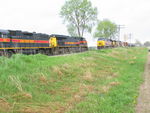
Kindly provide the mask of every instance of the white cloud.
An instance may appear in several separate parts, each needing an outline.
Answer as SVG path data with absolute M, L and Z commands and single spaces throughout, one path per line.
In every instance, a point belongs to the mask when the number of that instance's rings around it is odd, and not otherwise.
M 51 34 L 55 33 L 60 34 L 67 34 L 67 31 L 65 26 L 59 14 L 61 7 L 65 2 L 65 0 L 53 0 L 55 1 L 49 0 L 0 0 L 1 5 L 0 8 L 0 16 L 1 14 L 0 23 L 0 29 L 18 29 L 28 31 L 33 31 Z M 126 26 L 126 28 L 121 31 L 122 37 L 123 35 L 124 34 L 133 33 L 134 38 L 139 39 L 139 40 L 145 42 L 143 41 L 149 40 L 150 35 L 149 31 L 150 21 L 150 9 L 149 4 L 150 6 L 150 1 L 148 0 L 91 0 L 94 6 L 98 7 L 99 13 L 99 19 L 107 18 L 113 21 L 118 24 L 121 24 Z M 92 36 L 88 36 L 86 37 L 90 37 Z

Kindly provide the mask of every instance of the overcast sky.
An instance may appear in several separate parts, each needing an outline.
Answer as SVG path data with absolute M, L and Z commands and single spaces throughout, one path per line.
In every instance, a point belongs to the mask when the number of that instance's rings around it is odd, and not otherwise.
M 61 34 L 68 35 L 65 25 L 63 23 L 62 19 L 59 14 L 60 10 L 62 6 L 65 2 L 65 0 L 0 0 L 0 29 L 7 29 L 20 30 L 34 32 L 32 31 L 51 34 Z M 98 17 L 101 21 L 105 18 L 109 19 L 117 24 L 124 25 L 125 25 L 125 28 L 121 30 L 121 39 L 123 39 L 123 35 L 126 34 L 132 33 L 133 38 L 139 40 L 143 42 L 149 40 L 150 40 L 150 0 L 91 0 L 93 5 L 97 7 L 99 12 Z M 94 44 L 90 38 L 92 38 L 92 35 L 86 35 L 86 36 L 89 41 L 91 45 Z

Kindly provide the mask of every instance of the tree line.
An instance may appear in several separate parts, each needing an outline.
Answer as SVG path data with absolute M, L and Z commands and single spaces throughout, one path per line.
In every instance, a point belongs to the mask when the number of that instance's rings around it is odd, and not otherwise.
M 135 41 L 135 45 L 138 46 L 150 47 L 150 41 L 146 41 L 143 43 L 140 41 L 136 39 Z
M 61 9 L 60 14 L 63 19 L 63 20 L 66 25 L 68 32 L 71 36 L 74 36 L 83 37 L 86 32 L 91 33 L 94 26 L 96 25 L 96 31 L 95 31 L 93 36 L 97 38 L 101 37 L 104 38 L 111 38 L 111 39 L 115 37 L 118 32 L 117 31 L 117 25 L 113 22 L 107 19 L 101 20 L 103 21 L 98 20 L 98 9 L 95 7 L 93 7 L 91 1 L 87 0 L 67 0 L 64 5 L 63 5 Z

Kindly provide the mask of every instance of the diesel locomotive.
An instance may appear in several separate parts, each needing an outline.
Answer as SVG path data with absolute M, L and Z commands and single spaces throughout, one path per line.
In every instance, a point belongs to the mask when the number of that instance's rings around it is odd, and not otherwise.
M 109 39 L 103 38 L 99 38 L 97 41 L 97 49 L 109 48 L 116 47 L 125 47 L 129 46 L 128 42 L 123 42 Z
M 13 54 L 19 53 L 28 54 L 37 54 L 39 53 L 49 55 L 54 55 L 68 53 L 76 52 L 80 52 L 88 50 L 87 41 L 82 37 L 74 37 L 62 35 L 53 34 L 51 35 L 39 33 L 32 32 L 34 33 L 28 32 L 26 32 L 18 30 L 0 30 L 0 55 L 6 55 L 10 56 Z

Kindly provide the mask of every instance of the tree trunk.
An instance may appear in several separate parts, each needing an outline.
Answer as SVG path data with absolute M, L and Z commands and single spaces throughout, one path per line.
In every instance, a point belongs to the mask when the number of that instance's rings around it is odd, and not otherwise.
M 80 31 L 79 25 L 77 28 L 78 32 L 78 36 L 80 37 L 81 36 Z

